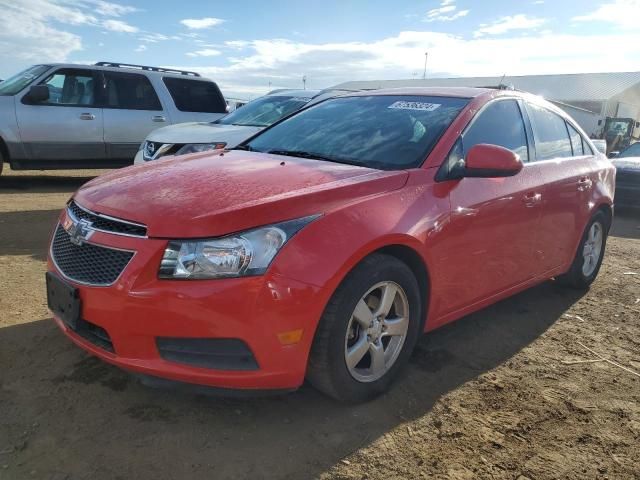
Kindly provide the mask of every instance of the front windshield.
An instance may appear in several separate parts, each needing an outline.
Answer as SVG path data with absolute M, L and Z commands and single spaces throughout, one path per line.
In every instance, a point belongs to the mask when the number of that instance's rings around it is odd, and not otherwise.
M 313 158 L 386 170 L 412 168 L 420 166 L 443 133 L 467 103 L 468 99 L 458 98 L 423 96 L 372 95 L 337 98 L 328 100 L 297 114 L 268 130 L 240 148 L 264 152 Z
M 226 116 L 214 122 L 220 124 L 230 125 L 251 126 L 266 127 L 271 125 L 282 118 L 300 109 L 311 100 L 307 97 L 279 96 L 272 95 L 259 98 L 243 106 Z
M 640 157 L 640 141 L 639 143 L 635 143 L 630 146 L 622 152 L 620 153 L 619 157 Z
M 13 95 L 19 92 L 29 84 L 36 78 L 49 69 L 49 66 L 43 65 L 35 65 L 11 77 L 0 83 L 0 95 L 6 96 Z

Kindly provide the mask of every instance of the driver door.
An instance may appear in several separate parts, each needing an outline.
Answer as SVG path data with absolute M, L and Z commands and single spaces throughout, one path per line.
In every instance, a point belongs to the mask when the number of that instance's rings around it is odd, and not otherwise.
M 105 158 L 105 146 L 103 138 L 103 118 L 102 109 L 96 107 L 97 90 L 99 83 L 96 79 L 93 71 L 85 69 L 62 68 L 55 71 L 39 84 L 49 87 L 49 100 L 39 103 L 34 103 L 29 100 L 28 90 L 16 104 L 16 113 L 21 137 L 27 152 L 29 164 L 35 166 L 49 167 L 53 162 L 58 165 L 63 163 L 71 166 L 75 164 L 92 165 Z

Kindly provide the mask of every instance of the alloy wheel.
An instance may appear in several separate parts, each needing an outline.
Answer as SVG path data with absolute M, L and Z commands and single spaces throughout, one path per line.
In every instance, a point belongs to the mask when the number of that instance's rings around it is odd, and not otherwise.
M 407 335 L 409 324 L 409 303 L 405 291 L 395 282 L 387 281 L 378 283 L 372 287 L 364 294 L 355 307 L 348 325 L 345 341 L 345 360 L 348 371 L 355 380 L 362 382 L 373 382 L 382 377 L 394 364 L 402 350 Z
M 585 277 L 589 277 L 597 268 L 602 250 L 604 237 L 602 224 L 596 221 L 591 226 L 588 232 L 583 248 L 583 259 L 582 272 Z

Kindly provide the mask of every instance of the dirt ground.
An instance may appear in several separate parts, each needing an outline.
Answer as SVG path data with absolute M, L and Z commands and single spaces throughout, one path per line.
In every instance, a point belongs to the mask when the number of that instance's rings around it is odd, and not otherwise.
M 44 294 L 45 259 L 49 232 L 67 197 L 96 172 L 6 173 L 0 180 L 0 480 L 42 479 L 61 480 L 336 478 L 341 479 L 491 478 L 500 479 L 640 479 L 640 376 L 598 359 L 582 345 L 635 372 L 640 372 L 640 216 L 617 216 L 600 276 L 588 293 L 564 290 L 550 281 L 422 338 L 409 367 L 389 394 L 361 406 L 343 406 L 305 386 L 295 393 L 276 397 L 237 400 L 146 388 L 124 372 L 89 357 L 63 337 L 49 317 Z

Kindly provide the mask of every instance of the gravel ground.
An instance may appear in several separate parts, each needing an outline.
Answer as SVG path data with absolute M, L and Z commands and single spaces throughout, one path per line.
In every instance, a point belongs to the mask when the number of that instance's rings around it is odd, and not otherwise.
M 408 368 L 390 393 L 366 405 L 343 407 L 306 386 L 290 395 L 252 399 L 227 399 L 144 387 L 130 376 L 83 353 L 64 338 L 50 319 L 44 295 L 44 275 L 47 240 L 58 213 L 71 193 L 97 171 L 18 173 L 5 171 L 0 186 L 0 480 L 43 479 L 51 480 L 308 478 L 341 479 L 489 478 L 502 479 L 640 479 L 640 375 L 640 341 L 640 217 L 628 214 L 617 216 L 600 276 L 588 293 L 566 290 L 549 282 L 467 317 L 422 338 Z M 629 370 L 603 361 L 589 349 Z

